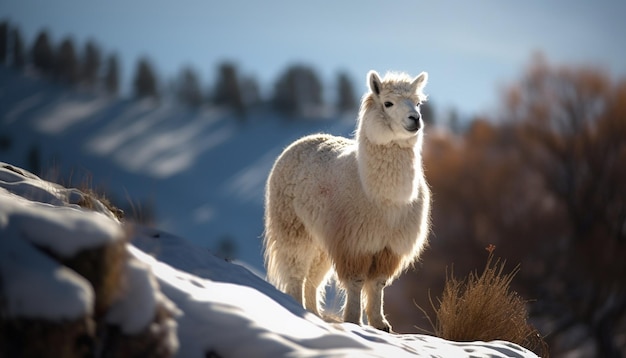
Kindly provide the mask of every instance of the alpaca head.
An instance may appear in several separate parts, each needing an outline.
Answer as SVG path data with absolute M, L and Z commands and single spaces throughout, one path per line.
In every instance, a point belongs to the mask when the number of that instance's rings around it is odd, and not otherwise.
M 414 145 L 421 134 L 423 123 L 420 111 L 420 104 L 426 100 L 426 96 L 422 91 L 427 82 L 428 74 L 424 71 L 414 78 L 402 73 L 387 73 L 382 80 L 376 71 L 370 71 L 367 76 L 369 91 L 362 100 L 357 132 L 359 136 L 363 135 L 371 142 L 375 144 L 385 144 L 396 143 L 402 145 Z

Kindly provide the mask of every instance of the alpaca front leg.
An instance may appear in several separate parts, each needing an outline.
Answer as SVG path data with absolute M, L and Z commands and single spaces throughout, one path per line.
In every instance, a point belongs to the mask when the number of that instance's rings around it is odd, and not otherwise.
M 365 285 L 366 309 L 365 307 L 369 325 L 370 325 L 382 331 L 391 332 L 391 327 L 388 321 L 385 319 L 383 309 L 383 291 L 387 284 L 387 279 L 379 279 L 377 280 L 370 280 Z
M 344 322 L 348 322 L 353 323 L 360 325 L 362 324 L 361 319 L 362 308 L 361 303 L 361 293 L 364 283 L 364 279 L 353 279 L 345 281 L 346 297 L 346 301 L 344 309 Z

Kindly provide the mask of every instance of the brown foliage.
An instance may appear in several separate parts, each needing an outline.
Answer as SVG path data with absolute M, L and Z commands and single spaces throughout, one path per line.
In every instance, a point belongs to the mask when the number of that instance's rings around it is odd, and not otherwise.
M 435 335 L 445 339 L 457 341 L 481 341 L 504 340 L 521 345 L 545 356 L 547 352 L 545 346 L 536 329 L 528 323 L 528 314 L 525 301 L 514 291 L 510 290 L 510 284 L 519 270 L 519 266 L 507 274 L 503 273 L 505 263 L 498 259 L 493 263 L 493 252 L 494 246 L 489 246 L 489 255 L 484 270 L 480 275 L 476 272 L 470 272 L 465 280 L 458 280 L 451 273 L 447 278 L 443 293 L 438 307 L 434 307 L 436 315 Z
M 626 330 L 626 179 L 626 79 L 615 80 L 602 70 L 591 67 L 550 66 L 545 60 L 537 58 L 522 79 L 508 89 L 503 100 L 503 111 L 495 118 L 476 119 L 466 132 L 458 135 L 435 132 L 428 133 L 424 155 L 426 175 L 433 192 L 432 237 L 417 272 L 404 275 L 390 291 L 402 290 L 407 302 L 397 301 L 385 308 L 397 331 L 412 332 L 429 323 L 422 320 L 418 311 L 408 320 L 407 312 L 415 302 L 421 307 L 429 307 L 428 292 L 443 292 L 445 280 L 445 268 L 454 263 L 455 271 L 463 277 L 480 265 L 484 246 L 490 242 L 498 245 L 501 256 L 522 266 L 511 286 L 527 299 L 530 317 L 551 347 L 553 357 L 581 346 L 599 356 L 616 357 L 626 355 L 626 345 L 621 337 Z M 586 339 L 566 339 L 576 331 Z
M 526 164 L 540 175 L 547 192 L 554 196 L 562 206 L 566 221 L 561 229 L 562 244 L 543 245 L 553 258 L 540 284 L 541 298 L 549 304 L 537 309 L 537 316 L 550 317 L 555 328 L 550 333 L 552 338 L 576 325 L 583 325 L 595 341 L 596 353 L 603 357 L 620 356 L 626 352 L 626 345 L 617 343 L 618 332 L 626 328 L 626 283 L 623 279 L 626 273 L 626 157 L 626 88 L 624 79 L 614 83 L 606 72 L 593 68 L 551 67 L 540 58 L 531 67 L 524 81 L 511 89 L 508 99 L 508 113 L 521 129 L 521 146 Z

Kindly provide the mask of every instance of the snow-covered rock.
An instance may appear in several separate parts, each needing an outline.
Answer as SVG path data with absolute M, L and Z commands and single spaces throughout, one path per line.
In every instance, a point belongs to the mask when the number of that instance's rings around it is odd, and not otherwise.
M 293 300 L 244 267 L 215 257 L 185 240 L 155 229 L 121 223 L 102 207 L 88 210 L 74 204 L 70 196 L 83 194 L 44 181 L 29 173 L 0 163 L 0 310 L 10 317 L 25 317 L 53 322 L 94 314 L 94 293 L 92 280 L 86 280 L 81 274 L 63 265 L 64 258 L 113 242 L 121 241 L 125 249 L 125 260 L 122 268 L 120 290 L 104 315 L 103 321 L 116 329 L 109 329 L 109 337 L 95 337 L 94 354 L 98 356 L 116 356 L 123 351 L 115 348 L 122 343 L 133 348 L 123 356 L 158 356 L 203 357 L 207 356 L 236 357 L 537 357 L 532 352 L 509 342 L 452 342 L 426 335 L 398 335 L 346 323 L 328 323 L 305 310 Z
M 177 351 L 176 321 L 172 318 L 180 312 L 160 291 L 150 267 L 130 255 L 126 241 L 128 234 L 119 221 L 102 203 L 95 204 L 96 199 L 75 189 L 67 189 L 40 179 L 30 173 L 0 162 L 0 311 L 5 318 L 0 323 L 0 356 L 80 357 L 100 352 L 98 357 L 171 356 Z

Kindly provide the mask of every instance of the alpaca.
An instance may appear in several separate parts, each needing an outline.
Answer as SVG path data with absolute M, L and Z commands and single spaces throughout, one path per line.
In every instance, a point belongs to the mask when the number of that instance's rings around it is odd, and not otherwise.
M 292 296 L 308 310 L 318 315 L 326 283 L 334 269 L 339 283 L 346 293 L 343 316 L 344 321 L 361 324 L 362 309 L 361 300 L 363 295 L 368 324 L 378 329 L 390 332 L 391 328 L 383 313 L 383 289 L 418 258 L 426 243 L 429 227 L 430 192 L 423 173 L 421 154 L 423 135 L 423 124 L 419 105 L 427 99 L 423 91 L 428 75 L 424 71 L 413 79 L 406 74 L 388 73 L 383 79 L 373 70 L 367 76 L 369 91 L 362 99 L 354 140 L 323 134 L 310 135 L 296 141 L 286 148 L 275 162 L 268 179 L 265 196 L 265 223 L 264 252 L 268 280 L 277 287 Z

